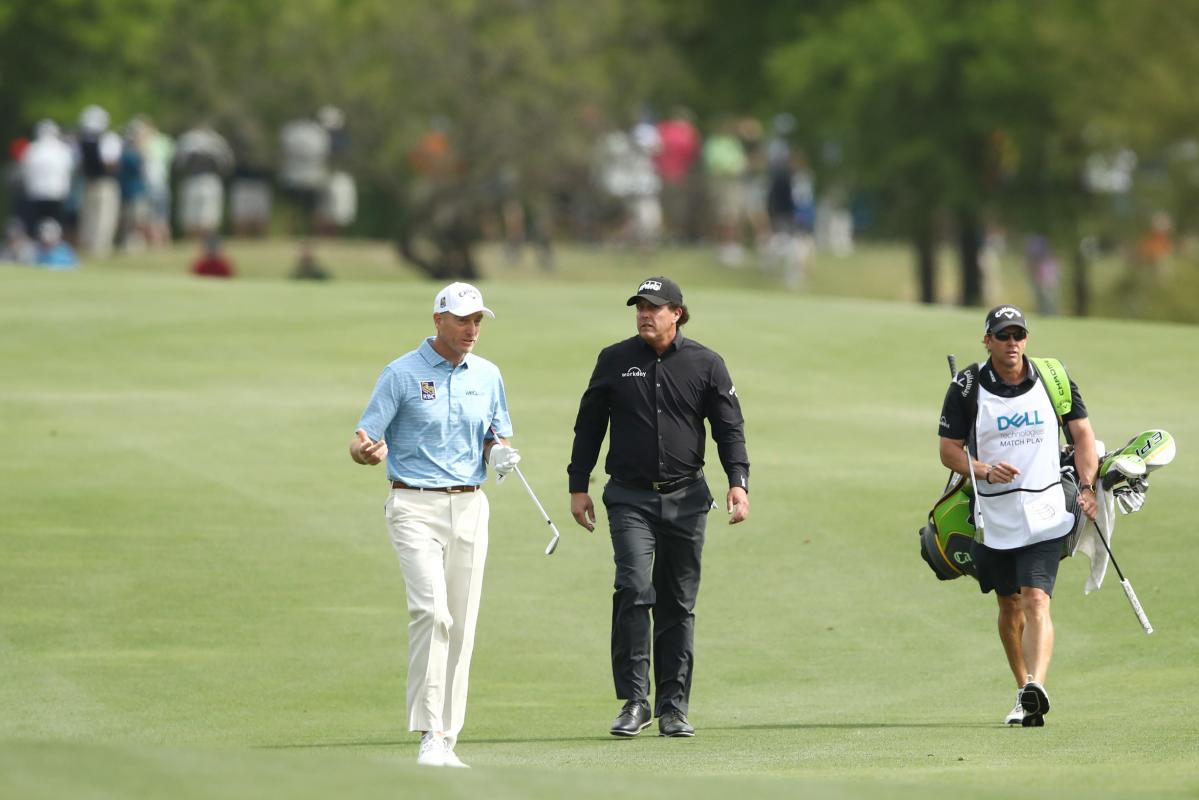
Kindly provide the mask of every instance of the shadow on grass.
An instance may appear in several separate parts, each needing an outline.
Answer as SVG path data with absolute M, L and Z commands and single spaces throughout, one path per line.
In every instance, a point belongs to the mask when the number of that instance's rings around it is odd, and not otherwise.
M 401 740 L 374 740 L 272 744 L 258 745 L 253 749 L 278 750 L 336 748 L 380 747 L 405 747 L 415 745 L 418 740 L 414 737 Z M 560 736 L 558 737 L 523 737 L 480 739 L 470 738 L 460 743 L 467 744 L 550 743 L 561 742 L 618 742 L 626 740 L 609 736 L 584 736 L 570 737 Z
M 998 723 L 950 721 L 946 722 L 916 722 L 908 723 L 858 722 L 830 723 L 821 722 L 805 723 L 771 723 L 761 724 L 701 726 L 700 735 L 705 731 L 793 731 L 816 730 L 875 730 L 898 729 L 980 729 L 1009 727 Z M 317 742 L 259 745 L 257 749 L 305 749 L 373 747 L 402 747 L 415 744 L 415 738 L 400 740 L 391 739 L 331 742 Z M 564 736 L 491 738 L 481 739 L 471 738 L 464 740 L 464 744 L 563 743 L 570 742 L 602 742 L 617 743 L 630 741 L 630 738 L 596 735 L 568 737 Z
M 948 721 L 946 722 L 899 722 L 891 723 L 867 722 L 825 723 L 821 722 L 807 723 L 778 723 L 712 726 L 704 726 L 704 730 L 721 731 L 778 730 L 812 730 L 829 729 L 833 730 L 878 729 L 934 729 L 985 728 L 996 727 L 1001 728 L 1008 727 L 999 723 Z

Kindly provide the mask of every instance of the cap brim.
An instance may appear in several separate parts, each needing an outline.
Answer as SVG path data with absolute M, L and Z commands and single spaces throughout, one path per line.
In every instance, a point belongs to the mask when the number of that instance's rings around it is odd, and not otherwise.
M 485 317 L 495 319 L 495 314 L 489 309 L 480 305 L 480 307 L 461 313 L 448 309 L 436 309 L 434 313 L 450 313 L 460 317 L 465 317 L 470 316 L 476 313 L 482 312 Z
M 1007 324 L 990 329 L 988 332 L 994 334 L 1006 330 L 1009 328 L 1018 328 L 1027 332 L 1029 332 L 1027 326 L 1018 322 L 1012 322 Z
M 638 294 L 629 298 L 626 304 L 628 307 L 636 304 L 638 300 L 643 299 L 648 301 L 655 305 L 659 306 L 668 304 L 669 300 L 659 296 L 647 294 Z

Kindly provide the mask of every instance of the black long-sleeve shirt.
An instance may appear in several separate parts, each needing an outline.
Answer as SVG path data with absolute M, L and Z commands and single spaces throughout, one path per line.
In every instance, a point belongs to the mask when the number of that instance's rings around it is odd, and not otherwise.
M 704 419 L 708 419 L 719 456 L 730 485 L 748 489 L 749 464 L 744 435 L 744 423 L 738 398 L 724 361 L 718 354 L 679 333 L 661 357 L 637 335 L 602 350 L 580 405 L 574 429 L 575 435 L 568 472 L 570 492 L 586 492 L 609 422 L 612 434 L 604 470 L 615 479 L 629 481 L 670 481 L 696 472 L 703 467 L 706 438 Z

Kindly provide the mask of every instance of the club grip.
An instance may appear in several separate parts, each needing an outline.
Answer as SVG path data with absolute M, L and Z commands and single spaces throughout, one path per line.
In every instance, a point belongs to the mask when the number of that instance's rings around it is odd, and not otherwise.
M 1127 598 L 1134 612 L 1146 633 L 1147 634 L 1153 634 L 1153 628 L 1143 609 L 1135 592 L 1131 584 L 1128 580 L 1124 579 L 1121 583 Z
M 955 355 L 951 354 L 947 354 L 947 360 L 948 364 L 951 378 L 955 377 L 957 372 L 956 367 L 956 360 Z

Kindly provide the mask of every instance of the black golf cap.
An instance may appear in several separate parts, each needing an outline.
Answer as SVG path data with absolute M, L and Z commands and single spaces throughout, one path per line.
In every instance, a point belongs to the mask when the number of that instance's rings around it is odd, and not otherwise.
M 985 321 L 985 334 L 993 334 L 1009 327 L 1018 327 L 1028 331 L 1028 325 L 1022 311 L 1017 307 L 1010 305 L 1001 305 L 993 308 L 988 312 Z
M 635 305 L 639 299 L 644 299 L 657 306 L 668 304 L 676 306 L 683 306 L 683 297 L 681 289 L 673 280 L 665 277 L 651 277 L 643 281 L 638 288 L 637 293 L 628 299 L 626 305 Z

